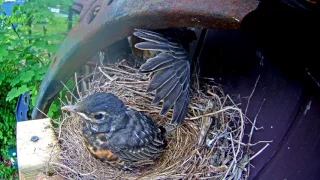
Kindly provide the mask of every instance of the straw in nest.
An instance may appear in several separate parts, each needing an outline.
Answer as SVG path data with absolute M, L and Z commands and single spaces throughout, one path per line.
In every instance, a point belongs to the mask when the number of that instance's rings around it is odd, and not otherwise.
M 60 154 L 53 154 L 53 156 L 59 156 L 60 162 L 49 162 L 48 164 L 55 169 L 55 173 L 68 179 L 244 179 L 248 178 L 250 169 L 250 161 L 263 151 L 269 145 L 269 141 L 263 141 L 253 144 L 250 143 L 256 119 L 252 123 L 252 129 L 248 144 L 243 143 L 245 123 L 248 120 L 234 102 L 228 95 L 224 95 L 222 89 L 217 86 L 205 84 L 200 84 L 197 78 L 195 78 L 194 88 L 190 96 L 191 99 L 187 116 L 184 123 L 180 126 L 174 127 L 167 133 L 168 145 L 167 149 L 155 163 L 148 168 L 138 168 L 132 171 L 120 171 L 94 158 L 87 149 L 83 142 L 81 128 L 81 120 L 76 116 L 64 114 L 59 126 L 56 130 L 60 146 L 62 150 Z M 164 116 L 160 116 L 161 104 L 157 105 L 150 105 L 154 95 L 145 93 L 151 76 L 137 74 L 138 70 L 127 65 L 122 62 L 113 66 L 107 66 L 97 67 L 94 73 L 80 81 L 83 82 L 87 81 L 88 90 L 81 93 L 78 86 L 75 87 L 81 99 L 84 97 L 95 92 L 111 92 L 118 96 L 127 106 L 150 115 L 154 119 L 161 125 L 169 127 L 169 123 L 172 114 L 172 110 Z M 266 143 L 265 147 L 253 155 L 250 152 L 250 147 L 259 143 Z M 67 103 L 72 103 L 70 97 Z

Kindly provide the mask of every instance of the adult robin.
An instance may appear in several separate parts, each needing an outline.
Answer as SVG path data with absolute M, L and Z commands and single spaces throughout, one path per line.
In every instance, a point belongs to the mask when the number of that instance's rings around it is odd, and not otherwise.
M 115 163 L 118 162 L 134 162 L 154 160 L 163 152 L 167 145 L 165 137 L 165 129 L 162 127 L 157 125 L 149 116 L 137 111 L 126 107 L 122 101 L 116 96 L 114 94 L 102 92 L 98 92 L 88 96 L 76 105 L 65 106 L 60 109 L 69 111 L 82 117 L 83 127 L 82 131 L 85 143 L 89 151 L 97 158 L 105 162 Z
M 140 73 L 154 73 L 154 74 L 146 92 L 149 93 L 156 90 L 155 96 L 152 103 L 157 104 L 163 99 L 163 103 L 160 115 L 165 115 L 173 106 L 173 113 L 171 121 L 171 124 L 179 125 L 183 122 L 187 113 L 189 101 L 190 83 L 190 64 L 187 50 L 190 42 L 196 38 L 195 33 L 191 30 L 180 28 L 171 28 L 173 29 L 159 30 L 162 34 L 155 32 L 146 30 L 138 29 L 135 30 L 134 35 L 146 41 L 135 44 L 135 48 L 142 50 L 159 51 L 160 53 L 146 61 L 140 68 Z

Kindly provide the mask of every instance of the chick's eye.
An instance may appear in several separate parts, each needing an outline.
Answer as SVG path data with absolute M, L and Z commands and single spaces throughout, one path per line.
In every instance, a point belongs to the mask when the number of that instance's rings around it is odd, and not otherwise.
M 103 118 L 103 114 L 99 113 L 97 114 L 95 114 L 94 117 L 96 119 L 102 119 Z

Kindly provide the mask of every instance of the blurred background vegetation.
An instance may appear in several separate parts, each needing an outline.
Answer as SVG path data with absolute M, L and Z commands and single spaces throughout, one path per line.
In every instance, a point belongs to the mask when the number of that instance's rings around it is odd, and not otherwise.
M 31 102 L 28 109 L 33 108 L 39 87 L 52 57 L 71 28 L 77 21 L 77 16 L 71 11 L 72 0 L 0 0 L 0 179 L 18 179 L 17 170 L 12 163 L 13 158 L 10 149 L 15 149 L 15 129 L 16 125 L 15 112 L 15 108 L 17 101 L 19 95 L 29 91 L 31 96 Z M 53 118 L 59 116 L 60 102 L 56 99 L 49 109 L 48 116 Z

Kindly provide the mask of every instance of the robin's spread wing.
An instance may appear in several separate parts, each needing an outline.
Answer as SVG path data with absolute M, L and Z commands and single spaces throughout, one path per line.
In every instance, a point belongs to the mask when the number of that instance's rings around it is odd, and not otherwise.
M 135 44 L 135 47 L 139 49 L 144 50 L 160 51 L 161 53 L 152 58 L 148 59 L 140 68 L 140 72 L 147 73 L 151 72 L 155 72 L 155 73 L 148 87 L 147 92 L 151 92 L 156 90 L 155 98 L 154 98 L 152 103 L 156 104 L 163 100 L 163 105 L 160 115 L 166 114 L 173 106 L 174 109 L 172 118 L 171 123 L 176 124 L 181 124 L 183 121 L 187 113 L 187 109 L 189 102 L 190 71 L 190 65 L 188 59 L 188 55 L 184 48 L 176 41 L 172 39 L 151 31 L 136 29 L 134 35 L 138 37 L 147 41 L 148 42 L 142 42 Z
M 307 11 L 313 11 L 317 10 L 318 7 L 316 7 L 320 4 L 316 4 L 320 2 L 314 2 L 306 0 L 300 1 L 302 0 L 281 0 L 281 2 L 293 8 Z
M 128 110 L 127 112 L 129 119 L 128 123 L 127 123 L 125 128 L 113 133 L 112 137 L 110 137 L 108 144 L 110 150 L 122 159 L 128 161 L 136 161 L 153 159 L 157 158 L 166 146 L 166 142 L 164 138 L 164 133 L 152 123 L 150 118 L 140 112 Z

